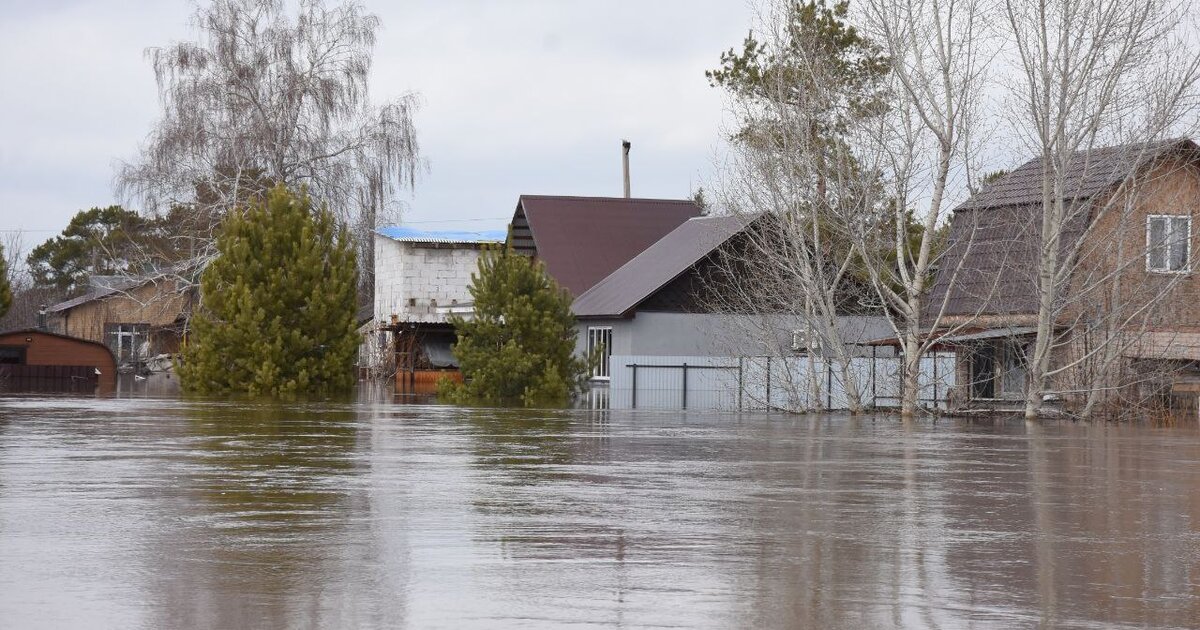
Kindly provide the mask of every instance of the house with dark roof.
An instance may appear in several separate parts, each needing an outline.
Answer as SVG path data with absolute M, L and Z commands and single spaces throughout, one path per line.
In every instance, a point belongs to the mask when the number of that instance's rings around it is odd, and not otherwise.
M 813 353 L 824 356 L 826 350 L 797 336 L 808 329 L 802 315 L 785 312 L 739 313 L 719 307 L 720 282 L 712 280 L 727 269 L 719 257 L 743 246 L 738 243 L 756 223 L 741 216 L 727 215 L 689 218 L 577 297 L 571 306 L 577 320 L 577 353 L 586 356 L 604 350 L 592 373 L 593 381 L 614 383 L 614 389 L 637 387 L 629 378 L 630 363 L 654 357 L 647 369 L 662 363 L 673 365 L 688 362 L 694 371 L 704 370 L 703 364 L 736 366 L 741 358 L 789 355 L 793 359 Z M 837 320 L 843 339 L 853 343 L 888 335 L 888 323 L 882 316 L 844 315 Z M 659 388 L 688 389 L 679 372 L 670 383 Z M 684 397 L 671 390 L 664 399 L 676 406 Z M 696 388 L 700 377 L 693 374 L 692 388 Z M 871 347 L 861 346 L 860 353 L 872 353 Z
M 1200 363 L 1200 276 L 1195 275 L 1197 237 L 1192 225 L 1200 208 L 1200 147 L 1188 139 L 1093 149 L 1073 155 L 1067 162 L 1058 199 L 1069 217 L 1060 242 L 1060 256 L 1071 255 L 1064 266 L 1051 359 L 1051 402 L 1078 406 L 1088 384 L 1097 382 L 1097 370 L 1149 374 L 1152 368 L 1169 367 L 1174 379 L 1196 380 L 1195 369 Z M 1027 390 L 1027 365 L 1037 330 L 1039 257 L 1043 225 L 1042 164 L 1035 158 L 987 186 L 955 210 L 947 248 L 927 304 L 943 312 L 937 332 L 941 346 L 957 351 L 955 401 L 964 405 L 999 407 L 1019 404 Z M 1169 388 L 1173 385 L 1141 379 L 1139 394 L 1113 382 L 1115 401 L 1127 395 L 1144 396 L 1146 387 Z M 1196 387 L 1177 381 L 1175 388 Z
M 511 244 L 515 251 L 531 256 L 543 262 L 548 274 L 574 296 L 579 296 L 687 220 L 703 213 L 692 200 L 526 195 L 519 197 L 511 223 Z

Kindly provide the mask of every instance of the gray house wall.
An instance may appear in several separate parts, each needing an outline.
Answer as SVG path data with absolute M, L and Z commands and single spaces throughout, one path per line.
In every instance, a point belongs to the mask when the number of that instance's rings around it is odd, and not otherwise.
M 792 331 L 805 328 L 802 317 L 784 315 L 774 316 L 766 321 L 748 316 L 700 313 L 637 312 L 634 317 L 626 319 L 579 319 L 576 325 L 577 332 L 576 351 L 581 357 L 587 350 L 587 331 L 589 327 L 611 327 L 613 331 L 611 355 L 667 356 L 770 356 L 790 347 Z M 886 319 L 882 317 L 844 316 L 838 319 L 842 335 L 847 342 L 860 342 L 887 337 L 892 331 Z M 851 354 L 866 356 L 871 354 L 871 349 L 854 347 Z M 764 331 L 770 329 L 773 334 L 773 348 L 764 341 Z M 875 352 L 891 352 L 885 348 L 880 348 Z
M 626 409 L 630 408 L 747 410 L 762 409 L 812 410 L 816 408 L 845 409 L 849 402 L 841 366 L 830 358 L 831 352 L 792 351 L 792 331 L 804 329 L 803 318 L 781 315 L 763 319 L 732 315 L 641 312 L 628 319 L 583 318 L 577 322 L 577 353 L 585 355 L 589 327 L 612 327 L 610 380 L 595 379 L 582 404 L 599 409 Z M 893 407 L 899 400 L 899 359 L 889 346 L 864 345 L 866 341 L 888 338 L 893 332 L 884 317 L 842 316 L 838 321 L 851 357 L 848 378 L 853 378 L 865 405 L 882 408 Z M 955 379 L 953 353 L 934 353 L 922 359 L 919 398 L 925 406 L 942 407 Z

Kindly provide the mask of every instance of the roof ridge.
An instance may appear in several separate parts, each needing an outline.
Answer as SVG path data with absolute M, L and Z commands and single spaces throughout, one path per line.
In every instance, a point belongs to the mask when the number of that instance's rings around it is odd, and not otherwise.
M 1198 147 L 1188 136 L 1168 139 L 1140 141 L 1081 149 L 1070 153 L 1063 176 L 1064 182 L 1070 179 L 1070 186 L 1063 191 L 1063 199 L 1080 201 L 1092 198 L 1122 181 L 1141 167 L 1176 151 L 1188 150 L 1195 151 Z M 1035 156 L 1023 162 L 995 180 L 986 184 L 956 207 L 955 211 L 1023 205 L 1041 201 L 1031 197 L 1033 189 L 1041 190 L 1042 173 L 1038 166 L 1043 158 Z

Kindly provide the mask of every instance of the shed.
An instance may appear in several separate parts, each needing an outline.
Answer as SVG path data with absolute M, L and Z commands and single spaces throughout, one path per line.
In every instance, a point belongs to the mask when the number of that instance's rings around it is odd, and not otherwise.
M 0 333 L 0 391 L 43 391 L 89 393 L 107 393 L 115 390 L 117 374 L 116 360 L 107 346 L 97 342 L 40 330 L 31 329 Z

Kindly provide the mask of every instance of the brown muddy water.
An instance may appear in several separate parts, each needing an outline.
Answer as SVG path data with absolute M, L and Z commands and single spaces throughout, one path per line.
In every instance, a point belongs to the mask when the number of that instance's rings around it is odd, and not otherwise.
M 276 406 L 192 403 L 175 400 L 0 399 L 0 628 L 493 628 L 510 627 L 859 628 L 1190 627 L 1200 625 L 1200 434 L 1195 427 L 1063 424 L 1028 426 L 1023 421 L 927 420 L 906 428 L 892 419 L 640 412 L 519 412 L 373 403 Z

